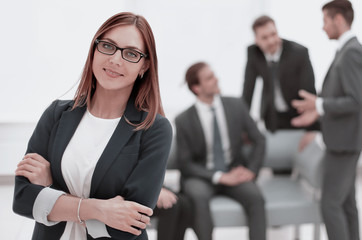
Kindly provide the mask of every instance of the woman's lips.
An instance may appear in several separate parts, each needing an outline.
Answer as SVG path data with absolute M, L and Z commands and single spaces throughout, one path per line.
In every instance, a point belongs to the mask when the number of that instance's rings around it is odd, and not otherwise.
M 104 68 L 104 70 L 108 76 L 115 78 L 116 77 L 122 76 L 124 75 L 117 72 L 113 71 L 109 69 Z

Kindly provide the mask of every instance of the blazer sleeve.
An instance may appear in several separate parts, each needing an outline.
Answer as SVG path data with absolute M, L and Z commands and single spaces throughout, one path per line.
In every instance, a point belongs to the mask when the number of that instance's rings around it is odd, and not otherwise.
M 157 200 L 163 184 L 166 167 L 166 165 L 170 150 L 172 138 L 172 129 L 171 125 L 167 119 L 162 117 L 158 116 L 153 124 L 149 129 L 144 131 L 142 136 L 138 163 L 125 183 L 124 188 L 126 193 L 123 197 L 127 200 L 133 201 L 149 207 L 153 209 L 156 206 Z M 136 239 L 138 236 L 125 232 L 123 232 L 107 226 L 107 230 L 111 237 L 117 239 Z
M 51 131 L 55 121 L 55 110 L 57 106 L 59 101 L 54 101 L 45 111 L 42 115 L 29 141 L 28 146 L 26 153 L 37 153 L 44 157 L 44 158 L 48 160 L 48 144 L 50 139 Z M 22 176 L 15 176 L 15 183 L 13 205 L 13 211 L 18 214 L 33 219 L 33 209 L 34 203 L 39 193 L 44 187 L 36 184 L 31 184 L 27 178 Z
M 177 162 L 179 166 L 183 176 L 188 177 L 198 177 L 206 180 L 210 182 L 212 181 L 212 178 L 215 172 L 214 170 L 208 169 L 203 165 L 196 162 L 198 156 L 192 152 L 193 147 L 189 145 L 195 142 L 189 139 L 193 136 L 193 133 L 190 133 L 190 128 L 187 127 L 181 117 L 177 117 L 175 122 L 176 124 L 176 142 L 177 146 L 176 150 L 177 158 Z M 203 160 L 198 162 L 204 162 Z M 185 117 L 185 115 L 182 116 Z
M 300 68 L 298 73 L 300 80 L 300 89 L 303 89 L 311 93 L 316 94 L 315 83 L 315 79 L 312 65 L 310 59 L 308 51 L 308 49 L 304 48 L 300 55 L 301 56 L 301 60 L 299 66 Z
M 255 86 L 257 75 L 258 75 L 256 67 L 254 62 L 255 54 L 255 50 L 254 52 L 252 46 L 248 48 L 247 58 L 247 62 L 245 70 L 244 78 L 243 91 L 242 96 L 248 108 L 250 109 L 252 101 Z
M 241 107 L 242 118 L 244 122 L 243 128 L 243 132 L 246 132 L 250 141 L 252 142 L 252 148 L 250 154 L 249 156 L 248 154 L 248 159 L 247 168 L 252 171 L 257 175 L 263 163 L 264 158 L 265 154 L 265 150 L 266 146 L 265 139 L 264 135 L 260 132 L 256 125 L 254 120 L 251 117 L 247 110 L 247 108 L 244 103 L 243 104 L 242 102 Z
M 342 88 L 343 93 L 339 96 L 335 97 L 330 97 L 323 98 L 323 108 L 326 113 L 336 115 L 353 113 L 360 112 L 362 107 L 362 82 L 361 78 L 362 74 L 362 49 L 357 50 L 354 48 L 350 48 L 346 52 L 342 61 L 341 60 L 341 65 L 336 66 L 337 68 L 338 77 L 343 89 Z
M 312 66 L 307 48 L 303 48 L 303 52 L 300 54 L 301 58 L 301 60 L 300 65 L 299 63 L 300 68 L 298 72 L 300 83 L 299 88 L 307 91 L 313 94 L 316 94 L 315 83 L 315 78 L 313 68 Z M 307 131 L 313 131 L 318 130 L 320 129 L 320 125 L 318 121 L 313 124 L 307 127 L 306 128 Z

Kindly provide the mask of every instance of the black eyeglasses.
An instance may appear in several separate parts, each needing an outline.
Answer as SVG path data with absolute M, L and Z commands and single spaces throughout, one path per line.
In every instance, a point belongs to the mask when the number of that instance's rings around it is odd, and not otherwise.
M 128 62 L 137 63 L 141 60 L 142 57 L 146 58 L 147 54 L 142 53 L 136 50 L 129 48 L 121 48 L 112 43 L 105 41 L 96 39 L 95 42 L 97 45 L 97 50 L 102 53 L 107 55 L 111 55 L 115 54 L 118 49 L 119 51 L 120 49 L 122 58 Z

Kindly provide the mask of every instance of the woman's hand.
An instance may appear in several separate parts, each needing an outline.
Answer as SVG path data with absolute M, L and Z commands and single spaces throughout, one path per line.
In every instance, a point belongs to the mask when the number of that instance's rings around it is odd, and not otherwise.
M 141 233 L 140 229 L 145 229 L 150 222 L 150 217 L 153 213 L 152 209 L 132 201 L 125 201 L 121 196 L 117 196 L 114 198 L 106 200 L 102 200 L 102 203 L 98 205 L 100 209 L 101 213 L 98 220 L 113 228 L 123 231 L 128 232 L 135 235 L 140 235 Z
M 22 161 L 17 165 L 17 169 L 15 171 L 15 175 L 18 176 L 23 176 L 27 178 L 33 184 L 41 185 L 42 186 L 46 187 L 51 185 L 53 181 L 52 182 L 52 177 L 50 169 L 50 163 L 37 153 L 30 153 L 25 155 Z

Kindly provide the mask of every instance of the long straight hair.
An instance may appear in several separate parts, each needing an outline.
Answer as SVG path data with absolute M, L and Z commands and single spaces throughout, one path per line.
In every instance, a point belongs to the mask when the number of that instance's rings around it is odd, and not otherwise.
M 140 111 L 146 111 L 148 114 L 144 121 L 136 125 L 137 126 L 136 130 L 148 129 L 153 123 L 158 113 L 164 116 L 164 113 L 161 101 L 159 86 L 157 57 L 154 37 L 150 26 L 144 17 L 128 12 L 122 12 L 110 17 L 98 30 L 92 40 L 87 59 L 82 73 L 80 82 L 74 97 L 75 104 L 74 104 L 73 109 L 80 106 L 89 105 L 94 94 L 96 79 L 92 70 L 92 66 L 95 48 L 95 40 L 102 37 L 106 33 L 115 27 L 131 25 L 135 26 L 141 32 L 146 49 L 147 58 L 144 60 L 149 61 L 149 67 L 142 78 L 138 75 L 133 88 L 131 97 L 135 97 L 135 107 Z

